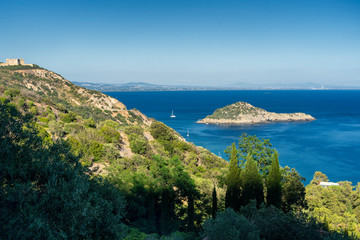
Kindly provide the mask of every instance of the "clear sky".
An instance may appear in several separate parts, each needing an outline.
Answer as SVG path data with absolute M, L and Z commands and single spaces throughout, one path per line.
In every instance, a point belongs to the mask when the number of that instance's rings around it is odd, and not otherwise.
M 257 83 L 290 83 L 311 82 L 327 84 L 353 85 L 360 86 L 360 0 L 236 0 L 126 0 L 110 1 L 106 0 L 60 1 L 0 0 L 0 62 L 7 58 L 24 58 L 27 63 L 34 63 L 61 74 L 71 81 L 81 81 L 111 83 L 121 83 L 138 81 L 162 84 L 207 85 L 230 85 L 238 82 Z

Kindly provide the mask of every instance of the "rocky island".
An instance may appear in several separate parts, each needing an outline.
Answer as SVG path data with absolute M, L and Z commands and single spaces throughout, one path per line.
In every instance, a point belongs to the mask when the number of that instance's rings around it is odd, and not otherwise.
M 270 122 L 291 121 L 312 121 L 316 119 L 310 115 L 303 113 L 279 113 L 269 112 L 263 109 L 254 106 L 248 103 L 244 102 L 238 102 L 218 109 L 214 111 L 214 113 L 201 120 L 197 121 L 197 123 L 214 124 L 247 124 L 266 123 Z

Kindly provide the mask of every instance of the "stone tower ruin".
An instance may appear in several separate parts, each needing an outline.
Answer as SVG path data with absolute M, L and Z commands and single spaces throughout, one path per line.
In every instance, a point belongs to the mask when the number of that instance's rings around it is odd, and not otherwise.
M 0 63 L 0 66 L 14 66 L 18 65 L 27 66 L 33 66 L 33 64 L 25 64 L 24 59 L 6 59 L 6 63 Z

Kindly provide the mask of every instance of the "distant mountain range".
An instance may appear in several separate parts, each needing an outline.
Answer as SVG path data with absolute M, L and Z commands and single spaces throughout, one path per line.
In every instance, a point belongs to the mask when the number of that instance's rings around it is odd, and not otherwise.
M 354 87 L 335 85 L 328 85 L 308 82 L 304 83 L 285 84 L 281 83 L 261 84 L 257 84 L 242 82 L 219 86 L 203 86 L 161 85 L 149 83 L 141 82 L 132 82 L 121 84 L 98 83 L 82 82 L 74 82 L 73 83 L 79 86 L 84 87 L 90 89 L 106 92 L 107 91 L 181 91 L 222 90 L 286 90 L 319 90 L 342 89 L 360 89 L 360 87 Z

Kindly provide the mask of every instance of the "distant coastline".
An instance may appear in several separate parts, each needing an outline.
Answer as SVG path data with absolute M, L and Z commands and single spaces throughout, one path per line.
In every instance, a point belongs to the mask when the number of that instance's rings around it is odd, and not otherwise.
M 169 91 L 228 91 L 251 90 L 311 90 L 317 91 L 319 90 L 323 91 L 332 90 L 360 90 L 360 87 L 329 86 L 324 87 L 323 85 L 317 84 L 309 84 L 305 86 L 293 86 L 295 85 L 288 86 L 284 85 L 280 86 L 265 86 L 261 85 L 245 86 L 221 86 L 216 87 L 200 86 L 188 86 L 166 85 L 162 85 L 140 82 L 133 82 L 121 84 L 104 84 L 100 83 L 78 82 L 72 82 L 75 84 L 82 87 L 103 92 L 130 92 Z

